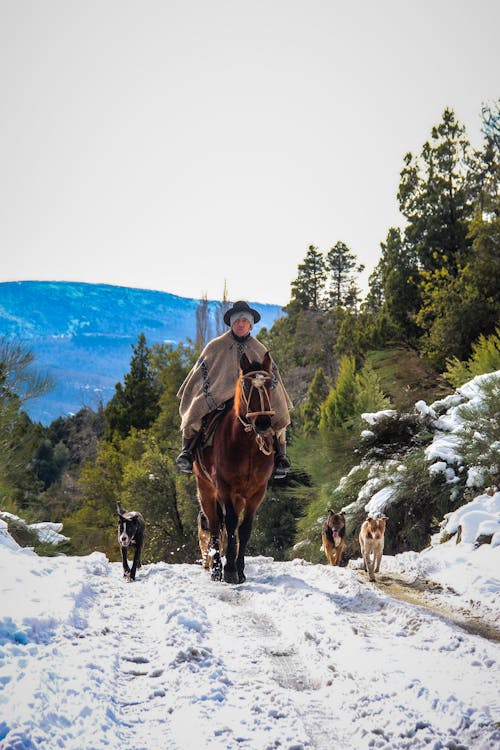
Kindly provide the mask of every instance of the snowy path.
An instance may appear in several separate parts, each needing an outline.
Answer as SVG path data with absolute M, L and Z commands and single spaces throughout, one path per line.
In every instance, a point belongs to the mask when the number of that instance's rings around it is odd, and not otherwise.
M 33 619 L 21 634 L 13 626 L 12 637 L 0 642 L 0 750 L 99 750 L 103 748 L 141 750 L 212 748 L 223 750 L 312 749 L 417 748 L 495 748 L 500 741 L 498 726 L 499 644 L 468 633 L 442 617 L 408 603 L 394 600 L 348 569 L 256 558 L 247 561 L 247 582 L 240 587 L 213 583 L 199 566 L 158 564 L 143 567 L 133 585 L 123 582 L 120 567 L 97 553 L 86 558 L 52 558 L 50 576 L 70 576 L 72 601 L 66 616 L 52 622 Z M 34 567 L 38 558 L 28 558 Z

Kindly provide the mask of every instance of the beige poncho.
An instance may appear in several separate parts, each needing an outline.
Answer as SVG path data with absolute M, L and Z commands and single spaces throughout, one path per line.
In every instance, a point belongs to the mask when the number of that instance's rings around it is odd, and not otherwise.
M 241 355 L 245 353 L 250 361 L 262 361 L 267 350 L 261 342 L 251 336 L 240 343 L 229 331 L 207 343 L 197 362 L 188 375 L 177 393 L 180 403 L 181 429 L 184 437 L 189 438 L 200 430 L 202 418 L 222 405 L 233 396 L 238 376 Z M 276 411 L 272 422 L 273 429 L 277 431 L 286 427 L 290 422 L 289 411 L 292 407 L 292 403 L 285 389 L 277 367 L 273 362 L 272 368 L 274 379 L 271 395 L 272 408 Z

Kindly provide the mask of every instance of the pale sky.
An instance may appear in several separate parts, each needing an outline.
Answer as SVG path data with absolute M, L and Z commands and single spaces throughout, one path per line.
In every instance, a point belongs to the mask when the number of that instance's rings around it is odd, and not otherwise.
M 290 300 L 290 286 L 311 243 L 324 250 L 343 240 L 367 267 L 362 284 L 377 261 L 389 227 L 403 225 L 396 197 L 405 152 L 418 153 L 447 106 L 452 108 L 475 146 L 480 146 L 480 104 L 500 97 L 500 2 L 493 0 L 177 0 L 0 0 L 0 281 L 36 279 L 93 282 L 160 290 L 186 297 L 220 299 L 226 282 L 230 298 L 284 304 Z

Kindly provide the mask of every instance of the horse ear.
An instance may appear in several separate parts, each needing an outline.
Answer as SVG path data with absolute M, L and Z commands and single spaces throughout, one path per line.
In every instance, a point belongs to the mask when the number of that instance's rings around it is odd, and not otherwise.
M 250 363 L 246 354 L 244 353 L 243 353 L 240 359 L 240 367 L 243 372 L 245 372 L 250 367 Z
M 271 357 L 269 351 L 267 351 L 262 362 L 263 369 L 269 372 L 271 371 L 272 364 Z

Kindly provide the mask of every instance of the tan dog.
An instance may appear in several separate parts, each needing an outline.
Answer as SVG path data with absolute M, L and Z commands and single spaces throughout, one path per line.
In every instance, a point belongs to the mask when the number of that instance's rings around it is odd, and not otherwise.
M 340 563 L 345 541 L 345 535 L 346 531 L 345 524 L 345 515 L 343 512 L 337 513 L 329 509 L 327 518 L 322 527 L 322 536 L 323 548 L 330 565 L 339 565 Z
M 375 581 L 375 573 L 379 572 L 381 560 L 383 555 L 385 528 L 388 519 L 386 516 L 376 517 L 368 517 L 363 523 L 359 535 L 359 542 L 365 568 L 369 575 L 369 581 Z
M 210 533 L 207 519 L 204 513 L 200 510 L 198 514 L 197 520 L 198 538 L 199 546 L 202 558 L 202 565 L 205 570 L 210 570 L 212 566 L 212 557 L 210 554 Z M 220 542 L 221 553 L 226 540 L 226 532 L 223 528 L 221 535 L 221 544 Z

